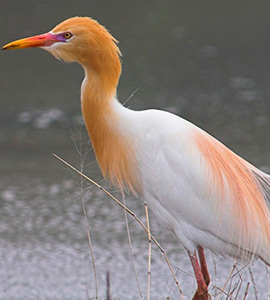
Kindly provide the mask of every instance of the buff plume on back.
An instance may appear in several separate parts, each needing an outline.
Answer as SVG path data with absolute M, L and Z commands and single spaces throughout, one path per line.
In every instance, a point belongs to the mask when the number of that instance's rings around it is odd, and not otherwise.
M 116 90 L 121 72 L 120 52 L 112 35 L 94 19 L 83 17 L 74 17 L 63 22 L 47 33 L 9 43 L 2 49 L 15 49 L 33 47 L 40 47 L 48 51 L 57 58 L 70 62 L 78 62 L 84 68 L 85 76 L 81 90 L 82 113 L 98 161 L 104 176 L 122 190 L 127 186 L 132 191 L 141 195 L 146 201 L 161 224 L 166 228 L 172 231 L 187 250 L 196 277 L 198 288 L 192 300 L 208 300 L 208 287 L 210 280 L 204 253 L 204 247 L 223 255 L 229 255 L 244 260 L 251 260 L 258 257 L 270 265 L 270 215 L 269 211 L 270 177 L 235 154 L 215 139 L 191 123 L 177 116 L 163 111 L 151 110 L 136 112 L 125 108 L 116 100 Z
M 258 256 L 269 265 L 270 263 L 270 215 L 268 206 L 269 200 L 268 200 L 270 189 L 270 177 L 255 168 L 227 148 L 222 144 L 207 134 L 197 133 L 195 137 L 198 147 L 203 156 L 205 167 L 205 179 L 207 186 L 212 189 L 209 192 L 210 201 L 214 201 L 219 197 L 219 201 L 215 203 L 216 215 L 220 218 L 220 222 L 222 223 L 224 212 L 229 212 L 231 221 L 229 224 L 223 226 L 229 227 L 228 241 L 236 247 L 230 254 L 244 260 L 249 260 Z M 238 235 L 233 232 L 237 229 Z

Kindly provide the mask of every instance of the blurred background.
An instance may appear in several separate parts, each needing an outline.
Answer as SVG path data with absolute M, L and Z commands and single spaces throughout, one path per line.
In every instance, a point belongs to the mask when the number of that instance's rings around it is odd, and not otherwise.
M 98 273 L 99 299 L 104 299 L 106 292 L 105 276 L 108 270 L 111 275 L 111 291 L 113 299 L 140 299 L 132 266 L 123 211 L 93 187 L 84 185 L 82 194 L 79 178 L 54 158 L 52 154 L 56 153 L 80 169 L 82 158 L 86 156 L 83 164 L 85 172 L 106 187 L 106 183 L 102 181 L 81 117 L 80 104 L 80 85 L 84 75 L 80 65 L 58 62 L 46 52 L 38 49 L 1 52 L 0 59 L 0 174 L 0 299 L 94 299 L 95 295 L 93 274 L 81 204 L 82 196 L 86 203 Z M 161 0 L 135 1 L 72 0 L 42 1 L 2 0 L 0 6 L 0 33 L 1 45 L 16 39 L 49 31 L 62 20 L 74 16 L 90 16 L 98 20 L 120 41 L 119 46 L 122 52 L 123 71 L 118 90 L 118 99 L 129 107 L 136 110 L 151 108 L 164 109 L 182 116 L 209 132 L 247 160 L 266 171 L 270 169 L 269 113 L 270 109 L 270 1 L 165 1 Z M 162 259 L 158 249 L 153 249 L 152 299 L 179 298 L 167 266 Z M 130 220 L 134 251 L 144 296 L 146 292 L 147 266 L 147 238 L 134 221 Z M 152 228 L 173 262 L 192 275 L 187 255 L 167 232 L 163 232 L 153 217 Z M 223 286 L 234 261 L 215 258 L 208 252 L 214 284 Z M 252 270 L 257 283 L 250 289 L 251 299 L 265 299 L 267 294 L 266 269 L 261 263 L 255 263 Z M 178 274 L 185 296 L 190 296 L 195 289 L 195 278 L 178 269 Z M 127 204 L 144 220 L 143 208 L 140 200 L 127 197 Z M 241 276 L 243 282 L 240 294 L 244 292 L 247 284 L 251 279 L 249 271 L 245 270 Z M 212 287 L 212 295 L 218 291 Z M 78 153 L 77 148 L 81 149 L 82 155 Z

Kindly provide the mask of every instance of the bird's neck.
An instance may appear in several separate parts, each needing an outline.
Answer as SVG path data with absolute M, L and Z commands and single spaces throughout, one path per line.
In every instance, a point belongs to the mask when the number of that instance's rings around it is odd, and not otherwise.
M 104 176 L 108 178 L 112 183 L 117 185 L 122 191 L 124 186 L 128 186 L 130 190 L 136 193 L 140 191 L 140 186 L 138 178 L 137 165 L 136 159 L 134 151 L 135 147 L 133 138 L 127 131 L 123 130 L 125 126 L 125 108 L 120 105 L 115 98 L 116 91 L 116 87 L 118 80 L 114 79 L 115 85 L 112 85 L 112 78 L 108 78 L 99 76 L 92 70 L 86 70 L 86 76 L 82 85 L 82 111 L 85 123 L 98 161 Z M 109 82 L 111 86 L 109 89 Z

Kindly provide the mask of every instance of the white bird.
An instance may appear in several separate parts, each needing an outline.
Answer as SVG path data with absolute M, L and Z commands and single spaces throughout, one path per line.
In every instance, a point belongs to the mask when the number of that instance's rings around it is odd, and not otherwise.
M 244 260 L 251 260 L 258 257 L 269 265 L 270 261 L 270 216 L 268 202 L 270 187 L 270 177 L 241 158 L 211 136 L 191 123 L 173 114 L 158 110 L 134 111 L 126 108 L 119 103 L 116 97 L 116 90 L 121 71 L 120 54 L 116 41 L 107 30 L 96 21 L 87 17 L 75 17 L 65 20 L 48 33 L 15 41 L 5 45 L 2 49 L 12 49 L 32 47 L 40 47 L 48 51 L 57 58 L 70 62 L 78 62 L 84 68 L 85 76 L 81 89 L 81 97 L 83 117 L 103 175 L 122 190 L 126 186 L 133 192 L 143 197 L 160 223 L 166 228 L 172 231 L 187 251 L 197 280 L 198 288 L 193 299 L 202 300 L 208 299 L 208 287 L 210 280 L 204 254 L 204 247 L 214 252 Z M 196 250 L 200 256 L 198 260 Z

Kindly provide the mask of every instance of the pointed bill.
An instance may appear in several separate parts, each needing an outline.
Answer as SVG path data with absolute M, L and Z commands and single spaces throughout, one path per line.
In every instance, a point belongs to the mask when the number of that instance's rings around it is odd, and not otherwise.
M 59 40 L 57 36 L 51 33 L 46 33 L 44 34 L 38 35 L 30 37 L 17 40 L 7 44 L 2 47 L 2 51 L 3 50 L 22 49 L 23 48 L 44 47 L 49 46 L 57 42 L 61 42 L 61 40 Z

